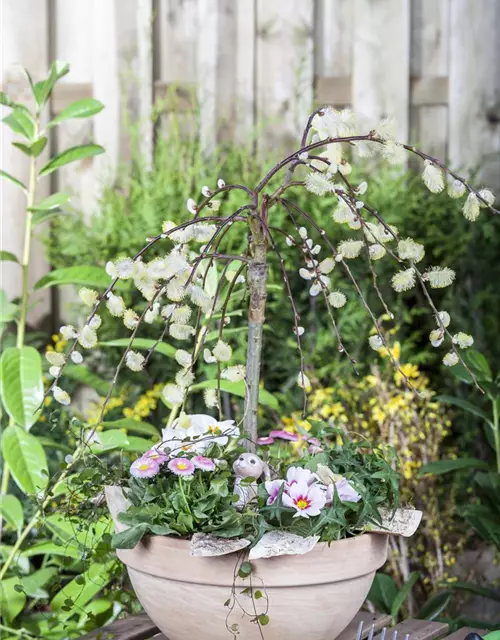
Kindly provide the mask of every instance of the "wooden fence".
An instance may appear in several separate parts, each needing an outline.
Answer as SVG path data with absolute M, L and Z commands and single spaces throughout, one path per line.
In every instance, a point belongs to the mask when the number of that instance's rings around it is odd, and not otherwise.
M 121 117 L 124 98 L 133 118 L 140 123 L 142 151 L 151 158 L 154 139 L 150 115 L 154 100 L 162 97 L 170 86 L 177 93 L 179 108 L 190 109 L 195 100 L 200 111 L 200 138 L 209 151 L 217 141 L 243 140 L 258 126 L 266 145 L 293 144 L 313 104 L 352 105 L 355 110 L 372 117 L 394 115 L 400 123 L 401 138 L 412 139 L 464 170 L 483 162 L 482 179 L 491 186 L 498 186 L 500 177 L 500 0 L 4 0 L 2 7 L 2 88 L 17 96 L 26 94 L 26 84 L 17 63 L 29 68 L 36 79 L 43 77 L 51 60 L 57 58 L 71 63 L 72 70 L 52 99 L 51 108 L 54 113 L 77 97 L 94 96 L 107 106 L 91 123 L 78 121 L 65 124 L 51 148 L 93 140 L 105 146 L 107 154 L 62 171 L 58 186 L 76 193 L 78 205 L 88 212 L 95 209 L 101 178 L 111 175 L 128 150 Z M 2 247 L 20 255 L 23 241 L 23 201 L 12 185 L 2 183 Z M 2 168 L 22 178 L 27 174 L 24 159 L 10 149 L 10 132 L 2 130 Z M 11 297 L 19 293 L 20 279 L 14 264 L 3 264 L 3 286 Z M 47 268 L 37 247 L 31 279 L 37 280 Z M 50 310 L 47 299 L 37 309 L 36 318 Z M 40 187 L 46 193 L 55 186 L 48 181 Z

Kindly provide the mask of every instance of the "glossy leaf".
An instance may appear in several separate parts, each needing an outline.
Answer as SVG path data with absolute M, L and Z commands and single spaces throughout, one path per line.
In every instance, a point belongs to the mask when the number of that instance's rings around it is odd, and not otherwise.
M 8 180 L 20 188 L 24 191 L 26 191 L 26 186 L 19 180 L 7 172 L 3 170 L 0 169 L 0 177 L 2 177 Z
M 419 475 L 430 474 L 438 475 L 464 469 L 488 469 L 489 467 L 487 463 L 475 458 L 459 458 L 452 460 L 441 460 L 429 463 L 420 468 Z
M 49 174 L 67 164 L 78 161 L 104 153 L 104 148 L 99 145 L 90 143 L 92 144 L 79 145 L 68 149 L 55 156 L 40 170 L 39 175 L 44 176 Z
M 10 526 L 19 531 L 22 527 L 24 522 L 23 508 L 21 502 L 16 496 L 8 494 L 9 495 L 3 495 L 0 500 L 0 514 Z
M 26 557 L 21 553 L 15 555 L 13 561 L 19 571 L 20 574 L 28 574 L 31 569 L 31 565 L 28 557 Z M 2 560 L 6 560 L 12 552 L 13 546 L 9 545 L 4 545 L 0 544 L 0 557 Z
M 104 564 L 96 563 L 92 564 L 87 571 L 79 576 L 83 578 L 83 585 L 77 577 L 71 581 L 60 590 L 51 601 L 50 606 L 51 610 L 56 612 L 62 610 L 66 600 L 72 600 L 74 609 L 78 609 L 86 604 L 91 600 L 110 582 L 112 575 L 112 571 L 115 561 L 113 560 Z
M 104 106 L 101 102 L 92 98 L 83 98 L 85 99 L 77 100 L 64 109 L 52 120 L 47 124 L 47 128 L 53 127 L 64 121 L 75 118 L 84 118 L 92 116 L 103 110 Z
M 53 514 L 45 518 L 44 523 L 52 533 L 64 543 L 73 547 L 80 545 L 87 549 L 92 549 L 99 541 L 105 533 L 109 533 L 112 528 L 112 520 L 108 517 L 104 517 L 89 526 L 89 523 L 83 519 L 75 518 L 70 519 L 63 514 Z
M 160 433 L 159 429 L 152 424 L 128 418 L 123 418 L 112 421 L 106 421 L 102 423 L 103 428 L 120 429 L 125 429 L 128 431 L 145 435 L 158 436 Z
M 48 139 L 46 136 L 42 136 L 29 145 L 23 144 L 25 143 L 14 142 L 13 145 L 27 155 L 37 157 L 41 154 L 47 145 Z
M 115 430 L 103 431 L 98 433 L 98 442 L 92 443 L 91 447 L 92 451 L 101 452 L 124 448 L 128 443 L 127 434 L 120 430 L 116 429 Z
M 85 366 L 69 364 L 65 368 L 64 373 L 66 377 L 79 383 L 95 390 L 99 395 L 106 396 L 111 386 L 109 382 L 91 371 L 87 368 Z
M 56 545 L 54 542 L 48 541 L 46 542 L 42 542 L 32 545 L 23 551 L 22 555 L 27 558 L 39 555 L 53 555 L 67 557 L 74 559 L 81 559 L 81 552 L 78 546 L 68 542 L 61 545 Z
M 42 211 L 50 211 L 58 208 L 62 205 L 66 203 L 71 197 L 70 193 L 59 192 L 51 195 L 46 198 L 28 210 L 33 212 Z
M 413 571 L 408 578 L 408 579 L 397 593 L 392 603 L 391 608 L 391 616 L 395 619 L 398 615 L 400 610 L 404 603 L 407 599 L 410 594 L 411 590 L 419 578 L 419 572 Z
M 55 567 L 45 567 L 21 579 L 21 584 L 27 596 L 34 598 L 48 598 L 48 592 L 42 588 L 48 584 L 54 577 L 58 573 L 58 569 Z
M 390 614 L 393 603 L 397 595 L 397 588 L 392 578 L 385 574 L 377 572 L 367 597 L 376 607 L 379 611 Z
M 40 289 L 53 286 L 68 285 L 85 286 L 98 289 L 105 289 L 111 284 L 111 280 L 109 276 L 103 268 L 95 266 L 75 266 L 57 269 L 48 273 L 35 284 L 35 289 Z M 114 288 L 120 289 L 126 286 L 122 283 L 118 281 Z
M 35 134 L 35 124 L 29 112 L 25 109 L 14 106 L 11 113 L 2 120 L 15 133 L 27 139 L 31 142 L 34 138 Z
M 10 624 L 22 611 L 26 602 L 26 595 L 21 591 L 16 590 L 15 586 L 20 584 L 20 579 L 16 576 L 3 579 L 0 583 L 0 609 L 2 612 L 2 616 L 6 624 Z
M 51 93 L 56 82 L 67 74 L 70 68 L 68 63 L 60 61 L 54 61 L 50 68 L 48 79 L 35 83 L 33 86 L 33 91 L 37 104 L 41 107 L 45 104 Z
M 48 480 L 48 468 L 46 456 L 43 448 L 37 438 L 16 425 L 10 425 L 3 433 L 1 441 L 2 454 L 10 469 L 13 478 L 21 490 L 28 495 L 36 494 L 47 486 Z
M 155 344 L 156 340 L 138 338 L 133 340 L 133 349 L 144 350 L 150 350 Z M 175 356 L 176 348 L 164 342 L 159 342 L 155 348 L 155 353 L 157 352 L 172 358 Z M 130 340 L 126 338 L 122 339 L 117 339 L 98 343 L 102 346 L 115 347 L 125 347 L 129 345 Z
M 244 381 L 236 382 L 230 382 L 226 380 L 220 380 L 220 390 L 244 398 L 246 391 Z M 259 389 L 259 404 L 278 410 L 279 407 L 277 399 L 270 393 L 264 389 Z M 218 381 L 216 380 L 207 380 L 191 386 L 191 391 L 196 391 L 209 388 L 214 389 L 218 389 Z
M 8 347 L 3 353 L 0 360 L 0 390 L 4 407 L 11 418 L 28 431 L 38 418 L 43 398 L 42 364 L 40 355 L 35 348 L 29 346 L 19 347 Z
M 142 454 L 151 449 L 153 445 L 153 441 L 143 438 L 129 435 L 127 438 L 127 444 L 123 448 L 124 451 L 137 453 L 138 454 Z
M 0 260 L 3 261 L 9 261 L 18 263 L 18 259 L 17 258 L 13 253 L 6 251 L 1 250 L 3 251 L 0 251 Z

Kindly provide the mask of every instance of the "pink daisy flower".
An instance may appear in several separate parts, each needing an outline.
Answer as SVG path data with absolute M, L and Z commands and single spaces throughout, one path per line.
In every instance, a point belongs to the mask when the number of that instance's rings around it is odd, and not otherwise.
M 293 517 L 303 517 L 307 518 L 319 515 L 326 503 L 326 499 L 325 492 L 315 485 L 308 485 L 304 482 L 300 482 L 288 487 L 286 493 L 284 492 L 282 498 L 284 506 L 295 508 L 296 512 Z
M 265 436 L 267 437 L 261 437 L 257 438 L 256 443 L 261 446 L 266 445 L 270 445 L 274 443 L 274 439 L 270 436 Z
M 161 464 L 168 459 L 168 457 L 164 452 L 157 449 L 153 447 L 153 448 L 145 452 L 142 457 L 155 460 L 158 464 Z
M 181 476 L 190 476 L 194 474 L 195 470 L 195 464 L 190 460 L 186 458 L 175 458 L 169 461 L 168 466 L 169 470 L 175 474 Z
M 300 437 L 296 434 L 291 433 L 285 430 L 274 430 L 270 432 L 269 437 L 273 438 L 277 438 L 290 441 L 298 441 Z
M 265 483 L 265 489 L 269 495 L 266 504 L 271 506 L 275 501 L 284 482 L 283 480 L 277 479 L 279 480 L 267 481 Z
M 195 467 L 203 471 L 213 471 L 216 466 L 213 460 L 209 458 L 202 456 L 195 456 L 192 460 Z
M 347 479 L 343 477 L 335 483 L 335 487 L 339 496 L 340 500 L 343 502 L 357 502 L 362 498 L 357 492 L 347 480 Z M 326 504 L 330 504 L 333 502 L 334 490 L 334 485 L 330 484 L 327 488 L 326 495 Z
M 316 478 L 312 472 L 308 469 L 303 468 L 299 467 L 290 467 L 287 472 L 286 479 L 287 487 L 290 487 L 298 483 L 302 483 L 308 485 L 308 486 L 315 482 Z
M 158 472 L 160 468 L 159 463 L 154 459 L 143 456 L 133 463 L 130 468 L 130 472 L 132 476 L 140 478 L 149 478 L 155 476 Z

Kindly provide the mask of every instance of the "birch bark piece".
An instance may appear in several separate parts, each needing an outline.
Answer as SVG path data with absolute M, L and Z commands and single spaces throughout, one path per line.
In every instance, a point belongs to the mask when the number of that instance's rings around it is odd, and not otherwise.
M 120 532 L 129 528 L 129 526 L 123 523 L 118 520 L 118 515 L 126 511 L 132 504 L 125 496 L 122 487 L 114 485 L 110 486 L 106 486 L 104 490 L 108 507 L 115 526 L 116 532 Z
M 411 537 L 416 531 L 422 519 L 423 512 L 419 510 L 407 509 L 398 509 L 393 513 L 390 509 L 379 509 L 382 519 L 382 525 L 370 524 L 364 530 L 373 533 L 388 533 L 405 537 Z
M 190 555 L 197 557 L 210 557 L 226 555 L 244 549 L 250 545 L 250 541 L 243 538 L 235 539 L 231 539 L 214 536 L 210 534 L 197 533 L 191 538 Z
M 250 551 L 249 556 L 249 560 L 253 560 L 261 558 L 266 558 L 285 555 L 301 555 L 307 553 L 312 550 L 321 537 L 313 536 L 305 538 L 288 532 L 278 531 L 272 531 L 264 534 L 260 541 Z

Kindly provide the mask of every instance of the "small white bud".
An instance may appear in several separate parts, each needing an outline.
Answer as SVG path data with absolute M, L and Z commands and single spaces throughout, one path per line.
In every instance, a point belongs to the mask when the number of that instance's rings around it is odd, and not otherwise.
M 449 352 L 444 356 L 443 360 L 443 364 L 450 367 L 456 365 L 459 361 L 458 355 L 454 352 Z
M 380 350 L 383 346 L 383 342 L 382 338 L 378 335 L 373 335 L 369 337 L 369 343 L 370 347 L 376 351 Z
M 218 179 L 217 184 L 218 188 L 221 189 L 225 187 L 225 181 L 222 179 Z
M 308 236 L 307 229 L 304 227 L 300 227 L 299 230 L 299 234 L 301 238 L 305 240 Z
M 81 353 L 77 351 L 73 351 L 70 356 L 71 359 L 74 364 L 81 364 L 83 361 L 83 357 Z
M 202 195 L 205 197 L 209 197 L 213 194 L 208 186 L 203 186 L 201 190 Z
M 191 198 L 190 197 L 187 201 L 187 208 L 190 213 L 194 215 L 195 214 L 196 214 L 198 209 L 196 204 L 194 200 Z

